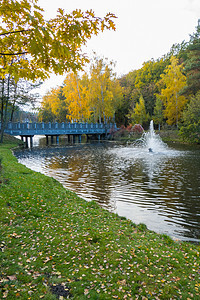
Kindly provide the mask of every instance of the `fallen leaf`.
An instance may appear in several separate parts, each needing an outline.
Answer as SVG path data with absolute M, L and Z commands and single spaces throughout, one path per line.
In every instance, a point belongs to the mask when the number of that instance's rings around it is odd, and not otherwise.
M 18 278 L 14 275 L 11 275 L 6 277 L 10 280 L 16 280 Z

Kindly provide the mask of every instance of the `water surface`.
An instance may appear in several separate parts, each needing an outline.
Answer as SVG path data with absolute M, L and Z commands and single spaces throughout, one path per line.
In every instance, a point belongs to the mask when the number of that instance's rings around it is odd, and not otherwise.
M 101 143 L 82 144 L 48 147 L 35 147 L 31 149 L 16 152 L 16 155 L 21 163 L 32 169 L 53 177 L 59 181 L 67 188 L 74 191 L 86 200 L 95 200 L 103 207 L 110 211 L 115 212 L 130 219 L 137 224 L 142 223 L 146 224 L 149 229 L 161 233 L 165 233 L 176 239 L 200 242 L 200 152 L 199 148 L 195 149 L 187 148 L 180 146 L 167 147 L 153 153 L 149 153 L 147 148 L 132 144 L 123 145 L 113 142 L 99 142 Z

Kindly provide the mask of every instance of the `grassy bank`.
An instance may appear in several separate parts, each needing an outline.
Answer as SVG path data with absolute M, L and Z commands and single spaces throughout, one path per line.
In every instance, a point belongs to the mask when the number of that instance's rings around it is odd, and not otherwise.
M 179 135 L 178 132 L 178 130 L 159 130 L 161 131 L 156 131 L 156 134 L 160 134 L 159 135 L 165 143 L 166 142 L 172 142 L 183 143 L 183 141 Z
M 75 194 L 65 189 L 55 180 L 33 171 L 18 163 L 9 149 L 15 145 L 11 140 L 10 144 L 0 145 L 0 156 L 2 163 L 0 178 L 0 205 L 1 209 L 0 220 L 0 299 L 68 299 L 130 299 L 200 299 L 200 280 L 199 259 L 200 246 L 191 244 L 175 242 L 165 235 L 159 235 L 146 229 L 144 225 L 134 225 L 131 221 L 121 218 L 102 209 L 94 202 L 87 202 L 81 199 Z

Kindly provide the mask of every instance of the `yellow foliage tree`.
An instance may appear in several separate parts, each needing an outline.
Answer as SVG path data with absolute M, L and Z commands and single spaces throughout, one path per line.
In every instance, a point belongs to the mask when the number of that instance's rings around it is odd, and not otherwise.
M 172 56 L 170 62 L 171 60 L 171 64 L 165 69 L 165 73 L 161 75 L 162 80 L 161 81 L 164 86 L 165 86 L 162 90 L 161 88 L 161 92 L 160 96 L 163 102 L 165 108 L 164 111 L 164 115 L 167 119 L 167 124 L 171 125 L 175 124 L 178 128 L 178 123 L 181 117 L 186 103 L 187 103 L 187 98 L 186 100 L 185 96 L 181 95 L 180 92 L 186 85 L 186 78 L 184 74 L 183 73 L 183 65 L 179 63 L 177 58 L 173 56 Z
M 28 80 L 44 79 L 48 77 L 50 73 L 61 74 L 65 72 L 80 70 L 85 63 L 88 62 L 88 58 L 82 53 L 82 48 L 92 36 L 97 34 L 105 29 L 116 29 L 113 21 L 114 15 L 109 13 L 103 18 L 96 17 L 93 11 L 89 10 L 85 12 L 77 9 L 70 14 L 66 13 L 63 9 L 59 8 L 56 17 L 46 21 L 43 15 L 44 10 L 37 5 L 38 0 L 0 0 L 0 79 L 4 80 L 7 77 L 14 79 L 16 82 L 21 78 Z M 8 96 L 2 95 L 0 106 L 5 108 L 1 114 L 1 135 L 0 142 L 3 142 L 3 134 L 7 121 L 7 109 L 9 100 Z
M 134 124 L 140 124 L 142 125 L 149 120 L 149 116 L 146 112 L 144 99 L 142 95 L 141 95 L 139 99 L 139 102 L 137 102 L 133 111 L 131 115 L 130 116 L 131 119 Z
M 52 116 L 52 114 L 56 116 L 58 111 L 60 113 L 61 108 L 66 110 L 65 120 L 73 121 L 86 122 L 90 121 L 93 122 L 106 122 L 115 121 L 115 113 L 121 103 L 123 97 L 122 88 L 114 76 L 112 69 L 112 63 L 107 64 L 101 59 L 96 58 L 90 70 L 89 76 L 85 71 L 80 77 L 77 72 L 68 73 L 64 81 L 63 87 L 61 88 L 65 105 L 63 105 L 59 90 L 52 90 L 49 94 L 45 96 L 42 103 L 41 116 Z
M 67 119 L 75 121 L 85 121 L 89 119 L 91 112 L 89 103 L 88 90 L 86 85 L 87 81 L 86 74 L 84 75 L 83 79 L 80 79 L 78 75 L 75 73 L 69 73 L 64 81 L 63 94 L 65 97 L 65 102 L 68 110 Z M 85 85 L 82 85 L 84 81 Z
M 43 15 L 44 10 L 37 5 L 38 0 L 0 0 L 0 55 L 1 77 L 8 73 L 18 79 L 23 78 L 27 79 L 44 78 L 48 76 L 51 71 L 57 74 L 62 74 L 66 71 L 80 69 L 85 62 L 89 61 L 83 54 L 81 48 L 92 36 L 97 34 L 105 29 L 116 29 L 113 21 L 114 15 L 109 13 L 102 19 L 95 16 L 92 10 L 84 12 L 80 10 L 75 10 L 70 14 L 66 13 L 63 9 L 59 8 L 56 17 L 46 21 Z
M 123 96 L 122 93 L 122 89 L 119 83 L 116 79 L 112 69 L 113 65 L 113 61 L 108 63 L 102 59 L 95 58 L 90 70 L 90 101 L 93 113 L 93 118 L 95 122 L 99 121 L 100 122 L 103 120 L 104 123 L 110 120 L 114 120 L 115 112 L 121 101 Z
M 39 113 L 39 120 L 42 121 L 51 121 L 55 120 L 56 121 L 60 121 L 60 115 L 62 115 L 62 110 L 64 109 L 63 102 L 61 99 L 60 95 L 62 91 L 61 92 L 61 88 L 54 88 L 56 89 L 51 89 L 51 91 L 47 92 L 48 93 L 44 96 L 41 104 L 42 108 Z

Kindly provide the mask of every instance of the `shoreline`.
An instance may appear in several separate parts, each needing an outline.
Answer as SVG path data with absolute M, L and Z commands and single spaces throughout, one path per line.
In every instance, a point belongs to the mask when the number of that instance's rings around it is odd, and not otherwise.
M 55 145 L 48 147 L 43 147 L 36 145 L 32 149 L 18 150 L 14 151 L 14 155 L 18 160 L 22 164 L 34 171 L 39 172 L 45 175 L 50 176 L 59 181 L 65 188 L 75 192 L 78 196 L 87 201 L 91 201 L 91 198 L 97 202 L 100 206 L 109 211 L 129 219 L 136 224 L 144 223 L 148 229 L 154 231 L 159 234 L 165 234 L 172 238 L 175 241 L 179 241 L 190 242 L 196 244 L 200 243 L 200 239 L 196 236 L 194 231 L 189 233 L 186 232 L 188 228 L 186 224 L 181 228 L 177 223 L 178 229 L 175 224 L 172 229 L 171 220 L 169 224 L 165 221 L 165 216 L 161 217 L 159 223 L 158 221 L 154 222 L 155 221 L 151 217 L 143 218 L 144 211 L 138 216 L 136 218 L 134 211 L 134 205 L 132 208 L 129 204 L 129 208 L 133 210 L 133 214 L 132 215 L 128 213 L 127 208 L 125 211 L 118 209 L 117 201 L 120 205 L 120 200 L 119 195 L 115 204 L 101 202 L 103 198 L 101 197 L 107 197 L 107 193 L 113 193 L 109 191 L 105 194 L 103 187 L 100 193 L 97 198 L 91 191 L 88 195 L 87 188 L 87 182 L 81 188 L 77 185 L 77 187 L 60 174 L 60 172 L 50 169 L 42 164 L 44 167 L 40 166 L 40 161 L 35 160 L 34 157 L 39 157 L 41 154 L 41 157 L 48 155 L 56 157 L 56 152 L 58 156 L 59 155 L 63 154 L 65 150 L 72 151 L 72 153 L 74 149 L 81 149 L 86 147 L 88 152 L 87 144 L 90 148 L 90 143 L 65 144 L 63 143 L 60 145 Z M 116 146 L 126 145 L 128 147 L 132 145 L 128 144 L 117 141 L 101 141 L 100 143 L 95 142 L 94 145 L 96 146 L 101 144 L 107 148 L 108 145 L 113 144 Z M 167 146 L 170 152 L 173 148 L 175 144 L 168 143 Z M 108 197 L 107 201 L 113 201 L 117 199 Z M 75 166 L 73 172 L 78 172 Z M 21 161 L 21 150 L 23 154 Z M 116 188 L 112 187 L 111 191 Z M 157 226 L 153 226 L 156 222 Z M 81 172 L 81 179 L 83 175 Z M 79 181 L 79 178 L 75 179 Z M 134 204 L 137 206 L 137 203 Z M 73 150 L 69 150 L 70 148 Z M 158 215 L 159 218 L 159 212 Z
M 178 299 L 199 299 L 200 295 L 199 274 L 199 258 L 200 246 L 190 243 L 173 241 L 169 236 L 157 234 L 147 229 L 144 224 L 136 225 L 131 221 L 103 209 L 94 201 L 88 202 L 80 198 L 74 193 L 67 190 L 58 182 L 52 178 L 33 171 L 18 163 L 10 150 L 18 144 L 0 145 L 0 156 L 2 160 L 0 200 L 1 210 L 1 250 L 0 297 L 7 299 L 55 299 L 59 297 L 77 299 Z

